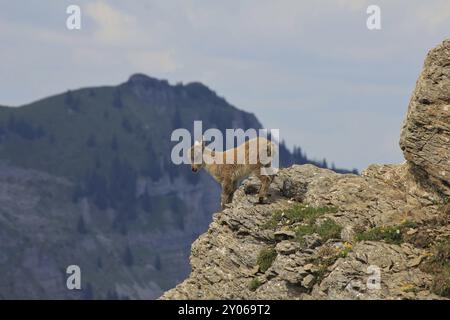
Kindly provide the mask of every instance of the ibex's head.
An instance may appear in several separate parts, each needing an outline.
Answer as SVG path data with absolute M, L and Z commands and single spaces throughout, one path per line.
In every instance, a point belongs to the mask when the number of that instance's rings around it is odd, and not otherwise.
M 202 139 L 199 143 L 199 141 L 195 141 L 194 145 L 189 149 L 189 154 L 190 158 L 191 168 L 193 172 L 197 172 L 202 168 L 204 167 L 205 163 L 204 159 L 203 158 L 203 154 L 205 147 L 205 143 Z

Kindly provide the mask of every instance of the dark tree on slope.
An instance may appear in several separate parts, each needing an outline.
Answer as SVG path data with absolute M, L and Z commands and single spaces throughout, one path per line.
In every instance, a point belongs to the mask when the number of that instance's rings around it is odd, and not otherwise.
M 162 176 L 162 172 L 160 164 L 160 158 L 154 150 L 153 145 L 151 141 L 147 141 L 146 146 L 147 158 L 145 167 L 142 172 L 144 175 L 149 176 L 152 180 L 153 181 L 158 181 Z
M 152 209 L 151 201 L 151 197 L 149 196 L 147 187 L 146 187 L 144 192 L 143 193 L 140 197 L 141 206 L 144 211 L 150 213 Z
M 54 145 L 56 141 L 54 134 L 52 134 L 54 133 L 50 134 L 48 138 L 49 142 L 50 145 Z
M 182 117 L 181 118 L 179 107 L 176 107 L 175 110 L 175 112 L 173 120 L 173 128 L 175 129 L 179 128 L 183 128 L 183 124 Z
M 72 94 L 71 90 L 68 90 L 65 95 L 64 99 L 64 103 L 69 106 L 71 106 L 73 104 L 74 100 L 73 94 Z
M 117 138 L 116 134 L 114 134 L 111 140 L 111 148 L 113 151 L 117 151 L 119 147 Z
M 80 111 L 79 104 L 80 106 L 80 100 L 75 97 L 74 96 L 71 90 L 68 90 L 64 98 L 64 103 L 72 110 L 77 112 Z
M 7 130 L 10 132 L 16 134 L 21 137 L 28 140 L 32 140 L 41 138 L 45 135 L 45 131 L 41 125 L 34 126 L 23 118 L 16 119 L 12 114 L 8 119 Z
M 108 290 L 106 297 L 106 300 L 118 300 L 119 298 L 119 297 L 116 291 L 115 290 L 115 289 L 111 290 Z
M 134 264 L 134 258 L 131 250 L 130 247 L 127 246 L 124 253 L 123 257 L 123 261 L 126 266 L 129 267 L 133 266 Z
M 14 131 L 15 125 L 15 116 L 12 114 L 11 114 L 8 119 L 7 126 L 7 130 L 10 131 Z
M 77 231 L 81 234 L 86 234 L 87 232 L 87 231 L 84 219 L 82 215 L 81 214 L 78 220 L 77 227 Z
M 83 293 L 82 298 L 84 300 L 93 300 L 94 298 L 94 291 L 92 286 L 91 283 L 87 283 L 85 288 L 82 289 Z
M 154 262 L 154 266 L 157 271 L 161 271 L 162 269 L 162 267 L 161 258 L 159 254 L 156 254 L 155 260 Z
M 123 108 L 123 104 L 120 90 L 118 88 L 114 90 L 113 101 L 112 103 L 113 107 L 120 109 Z
M 112 164 L 109 176 L 109 191 L 111 202 L 113 208 L 119 208 L 121 203 L 126 207 L 130 207 L 135 204 L 136 197 L 136 193 L 137 175 L 135 171 L 128 163 L 124 161 L 120 161 L 118 157 L 115 157 Z
M 98 173 L 97 170 L 93 170 L 92 174 L 88 178 L 86 189 L 86 194 L 92 197 L 95 204 L 99 209 L 104 210 L 108 208 L 109 204 L 109 198 L 108 191 L 107 182 L 106 178 Z
M 98 257 L 97 260 L 97 267 L 100 269 L 104 268 L 103 267 L 103 262 L 101 257 Z
M 86 142 L 86 145 L 91 148 L 95 147 L 97 145 L 96 141 L 96 137 L 95 135 L 91 133 L 88 138 Z
M 83 185 L 82 187 L 81 182 L 77 182 L 75 185 L 75 186 L 72 193 L 72 202 L 75 203 L 76 203 L 85 195 L 83 189 L 84 191 Z
M 122 126 L 127 133 L 131 133 L 133 132 L 133 128 L 131 123 L 129 119 L 126 117 L 125 116 L 122 120 Z
M 23 138 L 27 139 L 32 140 L 38 137 L 32 125 L 27 122 L 23 119 L 18 119 L 15 124 L 14 131 L 16 133 Z

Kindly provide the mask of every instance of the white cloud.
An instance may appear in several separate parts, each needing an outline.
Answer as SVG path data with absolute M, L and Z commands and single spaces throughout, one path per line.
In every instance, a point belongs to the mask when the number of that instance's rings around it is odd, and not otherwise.
M 446 0 L 440 0 L 436 2 L 427 2 L 426 4 L 422 4 L 417 8 L 415 12 L 418 19 L 420 23 L 426 27 L 430 32 L 436 32 L 442 27 L 449 24 L 450 20 L 450 1 Z M 450 31 L 446 34 L 450 36 Z
M 94 20 L 96 27 L 94 31 L 94 36 L 97 41 L 107 44 L 124 46 L 123 45 L 132 41 L 142 41 L 141 35 L 141 33 L 138 27 L 136 18 L 131 15 L 120 11 L 104 1 L 97 1 L 87 4 L 83 10 L 88 16 Z

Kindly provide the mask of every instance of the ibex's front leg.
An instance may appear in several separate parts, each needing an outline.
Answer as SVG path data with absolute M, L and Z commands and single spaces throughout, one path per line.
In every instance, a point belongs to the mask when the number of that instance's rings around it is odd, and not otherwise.
M 237 187 L 237 183 L 233 181 L 230 179 L 225 179 L 222 183 L 221 205 L 222 209 L 225 209 L 226 204 L 231 203 L 232 201 L 233 195 Z
M 258 199 L 259 203 L 265 203 L 267 200 L 268 192 L 271 181 L 272 183 L 273 177 L 274 176 L 264 175 L 258 175 L 258 177 L 261 182 L 261 187 L 259 191 Z

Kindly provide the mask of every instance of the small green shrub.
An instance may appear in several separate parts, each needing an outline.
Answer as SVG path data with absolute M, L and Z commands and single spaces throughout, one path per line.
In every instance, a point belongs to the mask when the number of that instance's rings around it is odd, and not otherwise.
M 335 207 L 330 206 L 318 207 L 313 207 L 308 205 L 302 204 L 295 204 L 291 209 L 284 211 L 279 211 L 275 212 L 271 219 L 264 224 L 263 227 L 265 229 L 275 229 L 278 224 L 282 222 L 286 224 L 291 224 L 301 222 L 312 224 L 319 217 L 325 214 L 330 213 L 334 213 L 339 210 Z
M 250 283 L 249 288 L 252 291 L 256 291 L 256 289 L 260 287 L 262 284 L 261 280 L 259 278 L 255 277 L 255 279 L 254 277 Z
M 330 239 L 336 238 L 340 238 L 340 235 L 342 228 L 341 226 L 337 224 L 334 220 L 330 219 L 326 219 L 325 221 L 321 223 L 317 228 L 316 226 L 316 231 L 321 237 L 323 242 L 324 241 L 325 242 Z
M 303 236 L 313 234 L 315 231 L 315 226 L 307 224 L 308 225 L 301 225 L 297 227 L 295 231 L 296 233 L 296 239 L 298 240 L 303 239 Z
M 383 240 L 388 243 L 393 243 L 398 244 L 402 242 L 402 237 L 400 229 L 396 227 L 376 227 L 369 230 L 359 234 L 355 237 L 357 241 L 379 241 Z
M 301 243 L 304 243 L 304 236 L 309 235 L 316 233 L 321 237 L 323 242 L 325 242 L 330 239 L 335 238 L 340 238 L 340 234 L 342 229 L 343 228 L 334 221 L 335 220 L 329 219 L 325 219 L 322 223 L 318 224 L 314 221 L 310 224 L 303 225 L 296 227 L 296 240 Z
M 259 254 L 257 259 L 257 263 L 261 272 L 266 272 L 270 267 L 275 259 L 277 255 L 277 254 L 274 248 L 270 247 L 269 248 L 265 248 L 261 250 Z
M 391 244 L 400 244 L 404 242 L 403 237 L 403 232 L 407 229 L 416 227 L 417 225 L 416 223 L 407 221 L 397 226 L 377 227 L 373 228 L 367 231 L 359 233 L 355 236 L 356 241 L 384 241 Z

